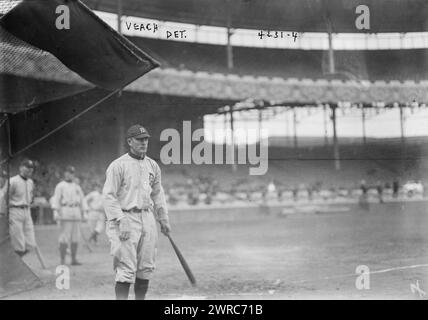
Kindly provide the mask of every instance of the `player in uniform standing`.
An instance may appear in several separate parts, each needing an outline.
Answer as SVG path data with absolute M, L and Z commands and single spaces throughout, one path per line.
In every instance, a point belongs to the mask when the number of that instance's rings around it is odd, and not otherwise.
M 83 192 L 80 186 L 75 183 L 75 168 L 69 165 L 64 172 L 64 180 L 57 184 L 52 202 L 52 206 L 54 213 L 54 219 L 58 221 L 60 226 L 59 246 L 61 266 L 65 264 L 65 259 L 67 252 L 68 244 L 70 244 L 71 260 L 71 265 L 82 265 L 76 258 L 78 246 L 81 237 L 80 230 L 81 221 L 85 219 L 87 207 Z
M 155 268 L 155 262 L 158 238 L 156 220 L 161 224 L 161 232 L 166 235 L 171 231 L 163 188 L 161 182 L 161 171 L 157 163 L 146 155 L 150 135 L 145 128 L 140 125 L 132 125 L 127 132 L 127 142 L 129 146 L 129 152 L 115 160 L 110 164 L 106 172 L 106 179 L 103 191 L 104 206 L 107 218 L 107 232 L 111 245 L 111 253 L 114 258 L 116 300 L 128 299 L 130 285 L 134 283 L 135 300 L 144 300 L 148 289 L 149 281 Z
M 106 218 L 103 207 L 101 189 L 100 185 L 96 184 L 95 190 L 89 193 L 85 198 L 87 204 L 89 209 L 88 220 L 91 232 L 91 237 L 90 235 L 89 241 L 97 242 L 97 238 L 100 233 L 104 231 L 105 228 Z
M 36 246 L 34 227 L 31 215 L 31 209 L 30 207 L 33 200 L 34 188 L 34 184 L 31 178 L 34 170 L 34 163 L 30 160 L 25 160 L 21 162 L 19 169 L 19 174 L 10 179 L 9 200 L 9 230 L 12 246 L 17 254 L 22 257 L 31 249 Z
M 0 241 L 2 241 L 7 237 L 9 233 L 8 226 L 9 224 L 7 218 L 7 204 L 6 197 L 8 184 L 7 181 L 7 173 L 2 170 L 0 170 Z
M 0 170 L 0 218 L 3 218 L 7 213 L 6 195 L 7 191 L 7 173 L 2 170 Z

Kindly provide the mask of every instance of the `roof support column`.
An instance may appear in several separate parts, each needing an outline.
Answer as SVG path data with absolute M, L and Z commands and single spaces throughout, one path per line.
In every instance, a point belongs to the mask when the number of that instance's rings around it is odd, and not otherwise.
M 230 120 L 231 138 L 231 147 L 232 155 L 231 153 L 232 161 L 232 171 L 235 172 L 236 172 L 237 168 L 236 163 L 236 152 L 234 134 L 234 122 L 233 111 L 233 107 L 234 106 L 230 107 Z
M 326 106 L 324 103 L 323 108 L 323 115 L 324 131 L 324 136 L 325 144 L 327 147 L 329 143 L 328 141 L 328 137 L 327 118 L 327 113 Z
M 296 107 L 293 106 L 292 108 L 293 112 L 293 128 L 294 144 L 294 148 L 297 149 L 298 147 L 297 127 L 297 116 Z
M 330 107 L 332 111 L 332 118 L 331 116 L 333 127 L 333 146 L 334 158 L 335 168 L 338 172 L 341 168 L 340 163 L 339 146 L 337 132 L 337 128 L 336 119 L 337 121 L 336 113 L 337 105 L 331 105 Z
M 263 120 L 262 115 L 262 111 L 261 107 L 258 111 L 258 139 L 260 144 L 261 144 L 262 138 L 262 120 Z
M 364 104 L 360 104 L 361 108 L 362 116 L 362 124 L 363 140 L 363 144 L 366 144 L 366 119 L 365 108 Z
M 226 48 L 227 60 L 227 67 L 229 71 L 233 69 L 234 68 L 233 57 L 233 49 L 231 43 L 231 36 L 233 35 L 231 17 L 231 9 L 230 0 L 227 0 L 227 6 L 226 4 L 227 12 L 227 44 Z
M 401 104 L 399 104 L 400 117 L 400 121 L 401 137 L 401 141 L 404 145 L 405 141 L 405 117 L 403 109 L 403 105 Z
M 328 53 L 329 61 L 329 72 L 330 74 L 334 74 L 336 72 L 335 67 L 334 51 L 333 47 L 332 36 L 332 28 L 331 23 L 328 19 L 327 28 L 328 26 L 328 39 L 329 49 Z
M 120 98 L 122 94 L 122 91 L 119 91 L 116 97 L 116 104 L 118 112 L 117 122 L 117 126 L 118 136 L 119 137 L 117 149 L 118 150 L 118 154 L 121 155 L 125 153 L 126 152 L 125 147 L 125 130 L 124 111 L 124 107 L 120 102 Z M 122 15 L 123 13 L 122 0 L 117 0 L 117 29 L 119 34 L 122 34 L 121 27 Z

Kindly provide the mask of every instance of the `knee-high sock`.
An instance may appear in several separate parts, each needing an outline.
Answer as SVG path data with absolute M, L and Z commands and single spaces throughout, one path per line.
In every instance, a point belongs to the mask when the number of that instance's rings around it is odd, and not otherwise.
M 130 283 L 122 282 L 116 282 L 115 288 L 116 300 L 127 300 L 128 298 L 130 286 Z
M 60 257 L 62 266 L 63 265 L 65 264 L 65 259 L 67 251 L 67 245 L 68 247 L 67 243 L 60 243 L 59 245 Z
M 78 244 L 77 242 L 72 242 L 71 245 L 71 252 L 72 262 L 76 262 L 77 261 L 76 259 Z
M 136 300 L 144 300 L 147 292 L 148 290 L 149 280 L 136 278 L 136 281 L 134 285 L 135 299 Z

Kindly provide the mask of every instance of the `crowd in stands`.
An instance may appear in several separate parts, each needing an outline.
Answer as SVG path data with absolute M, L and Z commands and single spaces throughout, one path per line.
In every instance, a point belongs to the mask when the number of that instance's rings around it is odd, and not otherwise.
M 229 167 L 205 173 L 200 170 L 163 170 L 163 184 L 169 206 L 190 205 L 202 205 L 239 203 L 262 203 L 270 201 L 278 202 L 289 201 L 295 202 L 304 201 L 348 199 L 357 199 L 362 194 L 366 194 L 374 198 L 379 198 L 382 202 L 385 197 L 392 197 L 405 194 L 404 183 L 392 178 L 388 181 L 367 182 L 360 180 L 349 181 L 341 185 L 333 184 L 329 181 L 315 181 L 311 183 L 306 182 L 290 181 L 278 171 L 274 175 L 264 176 L 232 175 Z M 33 177 L 36 186 L 35 191 L 35 205 L 48 205 L 50 199 L 53 194 L 56 184 L 62 179 L 63 171 L 63 166 L 53 163 L 45 163 L 36 161 L 37 168 Z M 87 194 L 95 189 L 96 185 L 103 186 L 105 177 L 105 168 L 99 168 L 95 167 L 82 169 L 77 167 L 76 175 L 84 193 Z M 412 194 L 406 192 L 405 197 Z M 229 181 L 224 177 L 229 176 Z
M 327 52 L 322 50 L 306 50 L 265 48 L 233 47 L 234 64 L 233 73 L 239 75 L 268 76 L 266 77 L 325 79 Z M 408 49 L 406 50 L 389 50 L 335 51 L 336 68 L 350 72 L 362 78 L 374 81 L 379 80 L 423 80 L 427 79 L 426 60 L 426 49 Z M 144 38 L 132 37 L 132 41 L 137 45 L 145 49 L 150 48 L 150 54 L 160 61 L 162 66 L 182 70 L 199 71 L 228 74 L 226 51 L 223 46 Z

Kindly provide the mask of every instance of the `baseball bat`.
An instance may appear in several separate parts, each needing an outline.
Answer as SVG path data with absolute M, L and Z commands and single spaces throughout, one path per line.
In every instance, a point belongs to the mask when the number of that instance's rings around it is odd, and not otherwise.
M 43 269 L 46 269 L 46 265 L 43 257 L 37 244 L 34 249 L 35 249 L 35 252 L 40 262 Z
M 191 270 L 183 256 L 181 252 L 173 240 L 171 236 L 171 235 L 168 234 L 167 236 L 184 270 L 188 278 L 192 285 L 192 286 L 196 286 L 196 280 Z
M 79 225 L 81 236 L 81 237 L 83 241 L 84 246 L 88 249 L 88 251 L 92 253 L 93 251 L 90 245 L 89 246 L 89 242 L 84 233 L 81 227 Z

